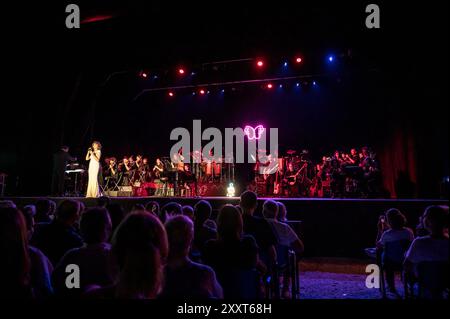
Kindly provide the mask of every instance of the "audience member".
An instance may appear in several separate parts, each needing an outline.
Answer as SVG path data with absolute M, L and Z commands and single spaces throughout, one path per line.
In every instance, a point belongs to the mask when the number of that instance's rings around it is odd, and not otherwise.
M 448 206 L 430 206 L 426 208 L 422 218 L 424 227 L 429 233 L 429 235 L 418 237 L 413 241 L 405 257 L 405 270 L 410 276 L 417 277 L 417 265 L 423 262 L 449 262 L 449 248 L 448 225 L 449 210 Z
M 207 226 L 205 222 L 210 218 L 212 212 L 212 208 L 209 202 L 205 200 L 199 200 L 194 207 L 194 234 L 193 251 L 197 251 L 201 255 L 203 251 L 205 243 L 209 240 L 217 238 L 217 231 L 211 227 Z
M 69 296 L 80 295 L 88 288 L 95 285 L 102 286 L 112 285 L 117 273 L 114 260 L 111 255 L 111 246 L 108 242 L 111 232 L 112 225 L 108 212 L 105 208 L 99 207 L 89 209 L 81 215 L 80 230 L 85 243 L 82 247 L 72 249 L 67 252 L 56 266 L 52 276 L 53 285 L 56 293 L 61 296 Z M 68 289 L 65 284 L 66 276 L 67 278 L 66 267 L 71 264 L 77 265 L 82 273 L 80 277 L 80 289 Z
M 303 253 L 304 249 L 303 243 L 292 228 L 288 224 L 279 221 L 278 216 L 280 204 L 271 200 L 266 200 L 263 205 L 263 215 L 272 227 L 276 235 L 278 244 L 277 247 L 277 260 L 279 265 L 286 265 L 288 261 L 288 249 L 292 249 L 297 254 Z M 286 266 L 286 271 L 282 274 L 283 278 L 282 296 L 287 299 L 291 297 L 289 286 L 290 286 L 290 275 L 289 270 Z M 285 211 L 286 212 L 285 206 L 283 205 Z
M 218 238 L 210 240 L 205 243 L 203 260 L 207 264 L 212 266 L 216 273 L 220 273 L 230 269 L 247 270 L 256 268 L 258 260 L 258 251 L 256 243 L 253 237 L 248 235 L 243 235 L 243 224 L 242 217 L 238 210 L 233 205 L 224 205 L 220 211 L 217 219 L 218 227 Z
M 158 202 L 156 201 L 151 201 L 147 203 L 145 207 L 147 211 L 153 214 L 158 217 L 160 216 L 160 207 Z
M 166 204 L 161 208 L 159 219 L 160 217 L 161 222 L 164 223 L 168 220 L 167 219 L 173 216 L 180 215 L 182 215 L 182 206 L 179 204 L 175 202 L 170 202 Z
M 169 253 L 167 263 L 165 267 L 164 286 L 160 296 L 170 298 L 191 298 L 195 299 L 202 298 L 222 298 L 222 290 L 216 279 L 214 271 L 208 266 L 193 262 L 188 257 L 191 245 L 194 235 L 194 226 L 191 220 L 186 216 L 175 216 L 168 221 L 165 225 L 169 243 Z
M 263 215 L 272 227 L 274 230 L 277 240 L 278 245 L 288 247 L 292 249 L 297 253 L 302 253 L 304 250 L 304 246 L 302 242 L 294 231 L 288 224 L 278 221 L 277 217 L 278 213 L 278 206 L 277 202 L 270 200 L 266 200 L 263 205 Z
M 194 210 L 191 205 L 186 205 L 182 207 L 182 212 L 184 216 L 186 216 L 192 220 L 193 220 L 194 216 Z
M 112 245 L 112 250 L 118 264 L 119 270 L 119 274 L 116 283 L 112 285 L 91 290 L 87 295 L 93 298 L 98 298 L 109 299 L 113 298 L 132 299 L 151 299 L 155 298 L 160 290 L 163 279 L 163 274 L 162 269 L 168 254 L 168 243 L 166 233 L 162 224 L 155 216 L 148 212 L 136 212 L 127 215 L 117 229 L 113 236 Z
M 100 196 L 97 200 L 97 205 L 98 207 L 102 207 L 107 208 L 111 201 L 109 197 L 107 196 Z
M 54 211 L 52 203 L 56 205 L 53 201 L 46 199 L 41 199 L 36 202 L 35 207 L 36 205 L 36 211 L 35 222 L 38 223 L 47 223 L 52 221 Z
M 257 195 L 251 191 L 246 191 L 241 194 L 240 202 L 240 206 L 242 210 L 243 227 L 244 233 L 253 236 L 260 250 L 260 256 L 263 262 L 268 266 L 270 266 L 276 262 L 276 254 L 275 245 L 277 244 L 277 240 L 273 230 L 269 223 L 265 219 L 254 216 L 254 213 L 257 207 Z
M 34 233 L 31 241 L 34 246 L 42 250 L 43 253 L 49 258 L 52 263 L 56 265 L 64 254 L 70 249 L 80 247 L 83 245 L 83 240 L 73 227 L 77 223 L 80 216 L 80 202 L 73 200 L 64 200 L 58 207 L 55 220 L 41 225 Z
M 287 210 L 285 204 L 281 202 L 277 202 L 278 208 L 278 213 L 277 217 L 278 221 L 283 222 L 283 223 L 287 222 Z
M 0 248 L 2 252 L 2 262 L 0 262 L 0 270 L 2 286 L 0 290 L 0 298 L 22 298 L 42 298 L 49 297 L 52 293 L 52 289 L 50 281 L 50 276 L 52 269 L 51 264 L 45 256 L 40 250 L 28 245 L 26 221 L 23 214 L 16 208 L 10 207 L 8 208 L 0 208 Z

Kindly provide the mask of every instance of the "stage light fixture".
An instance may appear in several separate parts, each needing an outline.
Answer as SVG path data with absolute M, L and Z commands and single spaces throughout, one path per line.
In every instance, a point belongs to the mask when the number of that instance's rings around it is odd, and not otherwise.
M 269 89 L 272 89 L 273 87 L 274 86 L 270 83 L 269 83 L 265 86 Z
M 296 86 L 299 87 L 300 85 L 300 83 L 296 83 Z
M 140 74 L 141 77 L 143 78 L 147 78 L 148 76 L 148 75 L 145 71 L 141 71 Z
M 184 75 L 185 71 L 183 68 L 179 68 L 178 71 L 178 73 L 182 75 L 183 73 Z
M 264 66 L 264 62 L 262 60 L 258 60 L 257 62 L 257 66 L 259 67 L 263 67 Z
M 296 57 L 295 62 L 297 63 L 301 63 L 302 62 L 302 58 L 300 57 Z
M 282 88 L 283 86 L 283 84 L 279 84 L 279 88 Z
M 283 66 L 286 67 L 288 66 L 288 62 L 284 62 Z
M 328 57 L 328 61 L 331 62 L 335 61 L 334 60 L 334 56 L 333 55 L 329 55 Z
M 171 91 L 167 94 L 171 97 L 175 96 L 173 95 L 175 94 Z
M 198 92 L 202 95 L 206 94 L 205 93 L 205 90 L 202 89 Z

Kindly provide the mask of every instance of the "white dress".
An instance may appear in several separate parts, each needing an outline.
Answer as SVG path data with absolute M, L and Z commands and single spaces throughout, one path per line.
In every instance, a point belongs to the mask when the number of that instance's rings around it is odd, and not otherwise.
M 88 172 L 88 185 L 87 190 L 86 197 L 97 197 L 101 196 L 101 193 L 98 181 L 98 175 L 100 167 L 100 163 L 93 157 L 95 156 L 91 156 L 90 159 L 89 167 Z M 99 159 L 101 154 L 100 150 L 98 150 L 94 152 L 98 159 Z

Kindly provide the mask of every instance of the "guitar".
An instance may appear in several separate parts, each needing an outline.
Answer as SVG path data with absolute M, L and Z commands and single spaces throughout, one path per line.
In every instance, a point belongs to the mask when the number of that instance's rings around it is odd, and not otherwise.
M 287 177 L 287 181 L 290 186 L 292 186 L 296 184 L 298 175 L 304 170 L 307 165 L 307 163 L 305 163 L 295 174 Z

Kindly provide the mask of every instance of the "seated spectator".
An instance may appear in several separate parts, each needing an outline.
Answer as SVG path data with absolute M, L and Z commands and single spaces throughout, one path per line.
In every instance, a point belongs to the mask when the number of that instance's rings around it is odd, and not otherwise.
M 55 220 L 43 224 L 37 229 L 33 235 L 31 243 L 42 251 L 50 260 L 53 264 L 57 264 L 64 254 L 70 249 L 80 247 L 83 245 L 83 241 L 79 234 L 75 230 L 74 225 L 77 223 L 80 216 L 80 204 L 78 201 L 70 200 L 65 200 L 59 205 Z
M 35 222 L 38 223 L 47 223 L 52 221 L 54 211 L 54 207 L 53 204 L 56 205 L 53 201 L 46 199 L 41 199 L 36 202 L 35 207 L 36 205 L 36 211 Z
M 232 205 L 224 205 L 220 211 L 217 219 L 218 227 L 218 238 L 210 240 L 205 244 L 203 256 L 204 263 L 212 267 L 214 270 L 220 283 L 223 288 L 225 298 L 232 298 L 238 296 L 240 290 L 245 289 L 239 285 L 245 285 L 245 282 L 232 282 L 242 280 L 238 276 L 244 273 L 248 276 L 250 272 L 255 271 L 258 264 L 258 248 L 253 237 L 247 235 L 243 235 L 243 226 L 242 217 L 238 210 Z
M 277 250 L 277 260 L 279 265 L 287 264 L 288 259 L 287 252 L 287 248 L 292 249 L 295 253 L 299 254 L 304 251 L 304 245 L 292 228 L 287 224 L 278 220 L 278 212 L 279 206 L 277 202 L 270 200 L 266 200 L 263 205 L 263 215 L 273 228 L 278 241 Z M 283 281 L 282 296 L 286 299 L 291 297 L 289 286 L 290 286 L 290 277 L 289 270 L 286 266 L 286 270 L 283 276 Z
M 278 205 L 275 201 L 267 200 L 263 205 L 263 215 L 265 218 L 274 229 L 278 244 L 279 245 L 291 248 L 297 253 L 301 253 L 304 251 L 304 247 L 303 242 L 299 239 L 297 235 L 294 231 L 289 225 L 285 223 L 279 222 L 277 218 L 278 212 Z
M 194 210 L 191 205 L 186 205 L 182 207 L 182 211 L 184 216 L 186 216 L 192 220 L 193 220 L 194 214 Z
M 216 273 L 230 269 L 238 269 L 247 270 L 256 268 L 258 258 L 258 251 L 256 243 L 253 237 L 248 235 L 243 235 L 243 226 L 242 217 L 234 206 L 230 205 L 225 205 L 220 211 L 217 219 L 218 227 L 218 238 L 207 241 L 204 248 L 204 262 L 212 266 Z
M 147 210 L 145 208 L 144 205 L 140 204 L 137 204 L 133 205 L 133 206 L 131 210 L 131 212 L 142 212 Z
M 404 240 L 409 241 L 413 241 L 414 237 L 413 231 L 405 226 L 406 224 L 406 217 L 397 209 L 393 208 L 386 211 L 386 221 L 387 223 L 384 231 L 382 231 L 379 239 L 377 243 L 377 248 L 383 248 L 386 243 L 396 241 Z M 380 230 L 383 228 L 379 228 Z
M 222 290 L 216 279 L 214 271 L 208 266 L 196 263 L 191 261 L 188 256 L 194 233 L 194 227 L 192 221 L 186 216 L 175 216 L 168 221 L 165 225 L 169 243 L 169 253 L 167 263 L 165 267 L 164 286 L 161 293 L 161 297 L 174 298 L 192 298 L 196 299 L 201 298 L 222 298 Z
M 85 243 L 82 247 L 72 249 L 67 252 L 56 266 L 52 276 L 53 285 L 56 293 L 61 296 L 78 296 L 92 285 L 105 286 L 113 284 L 116 274 L 115 263 L 111 256 L 111 245 L 107 242 L 110 236 L 111 230 L 111 221 L 108 212 L 105 208 L 98 207 L 89 209 L 82 215 L 80 225 L 80 231 Z M 70 264 L 74 264 L 78 265 L 82 274 L 80 277 L 80 289 L 67 289 L 65 282 L 67 276 L 66 267 Z
M 243 227 L 244 233 L 253 236 L 260 250 L 260 257 L 266 266 L 271 266 L 277 260 L 275 246 L 277 244 L 277 240 L 273 230 L 269 223 L 265 219 L 253 216 L 257 206 L 257 195 L 251 191 L 246 191 L 241 194 L 240 205 L 242 211 Z
M 107 206 L 107 209 L 109 213 L 111 221 L 112 227 L 112 233 L 111 231 L 112 234 L 120 223 L 121 223 L 125 216 L 125 212 L 123 209 L 122 205 L 115 203 L 114 203 Z
M 169 217 L 178 215 L 182 215 L 182 206 L 179 204 L 175 202 L 170 202 L 166 204 L 161 208 L 160 217 L 161 222 L 165 223 Z
M 87 293 L 88 297 L 108 299 L 114 298 L 133 299 L 151 299 L 155 298 L 160 290 L 162 282 L 162 268 L 168 253 L 168 245 L 166 233 L 164 227 L 158 219 L 150 213 L 146 212 L 138 212 L 127 215 L 114 234 L 112 244 L 112 250 L 118 264 L 119 270 L 119 274 L 116 283 L 111 286 L 94 289 Z
M 158 202 L 154 201 L 149 201 L 151 202 L 147 203 L 145 207 L 147 211 L 153 214 L 158 217 L 160 214 L 160 207 Z
M 212 208 L 209 202 L 205 200 L 199 200 L 194 207 L 194 238 L 192 250 L 202 255 L 205 243 L 209 240 L 217 238 L 217 231 L 206 225 L 206 221 L 210 218 L 212 212 Z
M 277 202 L 278 208 L 278 213 L 277 217 L 278 221 L 285 223 L 288 221 L 287 218 L 287 210 L 285 204 L 281 202 Z
M 53 266 L 50 261 L 38 248 L 28 245 L 30 259 L 31 261 L 31 283 L 33 287 L 33 295 L 37 298 L 45 298 L 51 296 L 53 293 L 53 289 L 50 280 L 50 276 L 53 270 Z M 26 205 L 22 212 L 25 220 L 27 232 L 27 242 L 31 239 L 33 235 L 35 227 L 35 223 L 34 219 L 36 212 L 35 205 Z
M 422 217 L 424 227 L 429 233 L 429 235 L 418 237 L 414 240 L 406 254 L 404 267 L 407 274 L 411 277 L 417 277 L 417 265 L 422 262 L 449 262 L 449 239 L 447 230 L 448 228 L 448 206 L 429 206 L 426 209 Z
M 100 207 L 104 207 L 104 208 L 108 207 L 109 204 L 110 206 L 110 198 L 107 196 L 100 196 L 97 200 L 97 206 Z
M 6 298 L 13 299 L 18 298 L 22 299 L 27 298 L 38 298 L 50 296 L 52 292 L 52 288 L 50 282 L 51 265 L 41 251 L 28 245 L 27 242 L 27 231 L 26 222 L 24 216 L 17 208 L 10 207 L 8 208 L 0 208 L 0 245 L 2 253 L 2 262 L 0 262 L 0 272 L 1 280 L 0 299 Z
M 27 240 L 31 240 L 32 235 L 34 232 L 35 223 L 36 207 L 33 205 L 26 205 L 22 210 L 25 219 L 27 230 Z
M 382 260 L 385 270 L 387 286 L 390 292 L 397 294 L 395 286 L 395 270 L 400 271 L 402 262 L 407 248 L 414 238 L 414 234 L 412 230 L 405 227 L 406 223 L 406 218 L 398 209 L 392 208 L 385 213 L 385 220 L 383 223 L 383 218 L 380 218 L 378 230 L 380 235 L 376 245 L 378 250 L 383 250 L 387 244 L 396 242 L 397 248 L 391 249 L 390 255 L 386 255 L 386 251 L 382 251 Z

